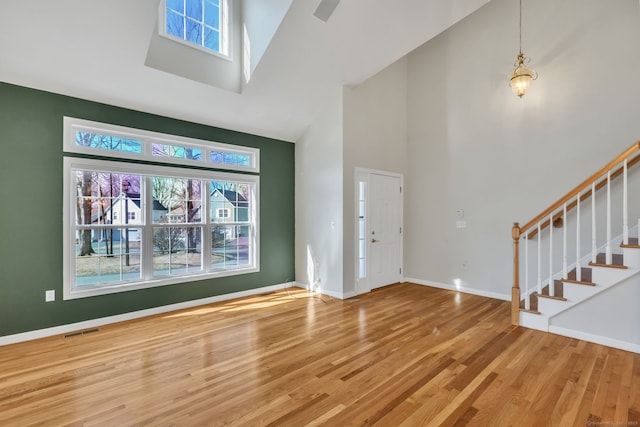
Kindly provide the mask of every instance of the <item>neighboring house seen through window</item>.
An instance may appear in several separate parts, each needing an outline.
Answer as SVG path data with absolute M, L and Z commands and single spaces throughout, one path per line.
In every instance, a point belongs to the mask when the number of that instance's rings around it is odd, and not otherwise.
M 258 212 L 259 176 L 252 174 L 223 172 L 212 169 L 213 163 L 207 169 L 194 169 L 182 164 L 194 160 L 202 166 L 209 150 L 229 150 L 227 145 L 175 137 L 167 142 L 169 136 L 75 119 L 65 118 L 65 152 L 82 153 L 84 157 L 64 156 L 65 182 L 64 194 L 65 202 L 64 299 L 70 299 L 229 275 L 259 271 Z M 257 150 L 233 147 L 236 151 L 249 159 L 256 169 Z M 143 161 L 146 156 L 166 165 L 130 162 L 131 153 Z M 139 143 L 139 151 L 122 150 L 122 145 L 133 139 Z M 159 154 L 153 146 L 160 140 L 172 149 Z M 117 162 L 86 155 L 92 152 L 100 156 L 117 157 Z M 251 166 L 234 165 L 239 169 Z M 200 159 L 193 159 L 195 152 Z

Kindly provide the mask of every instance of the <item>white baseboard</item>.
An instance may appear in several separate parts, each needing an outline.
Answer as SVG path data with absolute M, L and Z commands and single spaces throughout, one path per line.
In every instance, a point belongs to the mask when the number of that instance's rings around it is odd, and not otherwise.
M 72 332 L 140 318 L 163 313 L 205 305 L 218 302 L 280 290 L 297 285 L 293 282 L 280 284 L 263 287 L 205 298 L 194 300 L 126 313 L 69 324 L 5 336 L 0 337 L 0 346 L 12 344 L 36 339 L 65 334 Z
M 403 281 L 421 285 L 433 287 L 443 289 L 471 294 L 490 298 L 508 301 L 512 300 L 511 299 L 511 295 L 505 294 L 501 294 L 482 290 L 464 287 L 458 287 L 454 285 L 440 283 L 432 281 L 427 281 L 419 279 L 406 277 Z
M 352 297 L 356 295 L 355 291 L 349 292 L 343 292 L 324 289 L 320 287 L 314 287 L 310 285 L 299 282 L 294 282 L 294 286 L 313 292 L 315 292 L 335 298 L 340 299 L 347 299 Z
M 640 354 L 640 344 L 633 343 L 614 339 L 597 335 L 590 334 L 585 332 L 549 325 L 549 332 L 559 335 L 578 339 L 594 343 L 624 350 Z

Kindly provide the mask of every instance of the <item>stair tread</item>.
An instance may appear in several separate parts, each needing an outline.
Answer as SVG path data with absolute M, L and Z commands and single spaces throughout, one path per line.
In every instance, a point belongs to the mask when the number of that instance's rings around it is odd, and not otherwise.
M 622 269 L 628 269 L 628 267 L 623 265 L 610 264 L 602 263 L 594 263 L 590 262 L 589 264 L 590 266 L 601 267 L 613 268 Z
M 621 243 L 620 246 L 622 248 L 640 248 L 640 244 L 638 240 L 638 238 L 634 238 L 630 237 L 628 238 L 628 242 L 627 244 Z
M 554 296 L 542 294 L 537 294 L 538 297 L 557 300 L 562 301 L 567 301 L 567 299 L 561 296 Z
M 581 285 L 592 286 L 596 286 L 596 283 L 585 281 L 580 281 L 568 279 L 563 279 L 563 282 L 568 283 L 576 284 Z
M 588 267 L 581 267 L 581 280 L 578 282 L 592 283 L 592 269 Z M 575 268 L 569 272 L 567 276 L 567 280 L 576 281 L 577 281 L 576 269 Z
M 622 248 L 640 248 L 640 243 L 638 242 L 638 238 L 633 238 L 629 237 L 628 239 L 628 243 L 627 244 L 621 243 L 620 246 Z
M 523 312 L 539 315 L 543 314 L 542 313 L 536 310 L 532 310 L 530 309 L 528 310 L 524 308 L 520 308 L 520 311 Z
M 598 253 L 596 257 L 596 262 L 590 262 L 589 265 L 592 266 L 604 267 L 613 268 L 627 269 L 628 267 L 623 264 L 623 254 L 612 254 L 612 260 L 611 264 L 606 264 L 606 254 L 602 253 Z
M 561 280 L 554 280 L 554 297 L 558 297 L 562 298 L 564 296 L 563 289 L 563 285 Z M 536 292 L 535 293 L 531 295 L 543 296 L 541 297 L 546 297 L 550 296 L 549 287 L 548 285 L 547 285 L 543 287 L 541 295 Z

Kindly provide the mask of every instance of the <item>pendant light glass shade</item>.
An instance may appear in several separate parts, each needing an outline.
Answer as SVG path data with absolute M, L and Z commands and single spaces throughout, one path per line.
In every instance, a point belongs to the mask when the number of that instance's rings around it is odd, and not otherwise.
M 519 97 L 523 96 L 529 88 L 531 80 L 535 80 L 537 77 L 537 73 L 533 70 L 525 66 L 525 58 L 522 52 L 520 52 L 517 59 L 515 66 L 516 67 L 511 75 L 510 84 L 514 93 Z

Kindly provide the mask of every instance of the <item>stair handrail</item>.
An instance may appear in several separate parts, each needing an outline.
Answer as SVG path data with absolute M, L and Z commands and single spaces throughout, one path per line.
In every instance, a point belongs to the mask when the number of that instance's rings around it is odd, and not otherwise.
M 620 167 L 611 173 L 611 179 L 612 181 L 623 173 L 624 167 Z M 591 197 L 591 189 L 589 189 L 580 195 L 580 202 L 584 201 Z M 631 167 L 640 161 L 640 155 L 639 155 L 628 161 L 627 168 Z M 603 180 L 595 184 L 595 190 L 597 191 L 606 186 L 606 180 Z M 577 199 L 567 205 L 567 213 L 576 207 L 577 203 Z M 539 231 L 535 228 L 527 234 L 527 238 L 530 239 L 536 236 Z M 564 213 L 562 210 L 553 215 L 553 222 L 563 217 Z M 550 222 L 548 218 L 545 221 L 541 223 L 541 231 L 548 227 Z M 522 226 L 521 230 L 525 228 Z M 600 176 L 604 176 L 604 172 L 603 174 Z
M 550 215 L 555 211 L 595 182 L 637 151 L 640 151 L 640 139 L 600 169 L 538 215 L 521 227 L 518 222 L 514 223 L 512 229 L 512 237 L 514 244 L 514 271 L 512 292 L 511 319 L 512 324 L 519 325 L 520 298 L 519 275 L 519 242 L 520 236 L 542 220 Z M 640 156 L 634 159 L 634 163 L 640 160 Z M 544 226 L 548 226 L 550 221 L 546 221 Z

